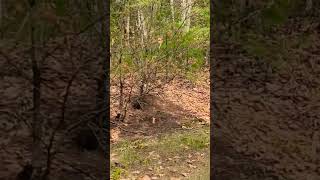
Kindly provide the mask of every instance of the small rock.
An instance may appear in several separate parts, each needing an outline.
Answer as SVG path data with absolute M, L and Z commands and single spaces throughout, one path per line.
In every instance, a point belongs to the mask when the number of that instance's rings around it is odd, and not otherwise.
M 191 164 L 188 164 L 190 168 L 192 168 L 196 169 L 198 167 Z
M 189 176 L 188 175 L 188 173 L 180 173 L 185 177 Z
M 177 170 L 175 169 L 171 169 L 172 172 L 177 172 Z

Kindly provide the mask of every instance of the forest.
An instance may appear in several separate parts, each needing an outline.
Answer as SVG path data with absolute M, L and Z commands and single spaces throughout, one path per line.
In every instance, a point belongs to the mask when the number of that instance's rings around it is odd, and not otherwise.
M 111 179 L 151 179 L 209 179 L 209 71 L 209 35 L 210 11 L 209 0 L 119 0 L 111 4 L 110 24 L 111 30 L 111 66 L 110 85 L 111 125 Z
M 138 178 L 151 179 L 174 179 L 187 178 L 200 175 L 209 176 L 209 60 L 209 1 L 194 1 L 116 0 L 112 1 L 86 0 L 32 0 L 18 1 L 0 0 L 0 61 L 1 67 L 0 90 L 1 94 L 0 107 L 0 147 L 0 177 L 6 179 L 32 180 L 65 179 L 108 179 L 110 167 L 110 179 Z M 187 168 L 182 170 L 181 163 Z M 107 163 L 110 155 L 111 163 Z
M 24 180 L 99 179 L 123 180 L 127 179 L 146 180 L 214 179 L 233 180 L 318 180 L 320 176 L 319 87 L 319 62 L 320 1 L 310 0 L 227 0 L 221 1 L 195 0 L 39 0 L 0 0 L 0 179 Z

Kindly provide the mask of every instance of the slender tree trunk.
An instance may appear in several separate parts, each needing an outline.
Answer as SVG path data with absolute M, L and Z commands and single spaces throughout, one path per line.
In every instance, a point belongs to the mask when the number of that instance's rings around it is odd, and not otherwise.
M 182 0 L 182 5 L 181 3 L 182 9 L 182 21 L 184 22 L 184 26 L 185 32 L 188 32 L 190 28 L 191 22 L 191 16 L 192 4 L 193 4 L 192 0 Z
M 192 2 L 193 4 L 192 0 L 182 0 L 182 5 L 181 3 L 182 9 L 182 20 L 184 23 L 184 32 L 189 32 L 191 24 L 191 18 Z M 185 71 L 184 71 L 186 74 L 189 68 L 189 61 L 188 56 L 185 60 L 184 65 Z
M 175 22 L 175 18 L 174 7 L 174 0 L 170 0 L 170 4 L 171 10 L 172 21 Z
M 186 2 L 188 0 L 182 0 L 181 3 L 182 10 L 181 11 L 181 21 L 184 22 L 186 21 L 186 13 L 187 9 Z
M 187 14 L 186 29 L 187 33 L 188 32 L 190 28 L 191 24 L 191 18 L 192 4 L 193 4 L 192 0 L 187 0 Z
M 142 11 L 138 10 L 138 27 L 141 33 L 141 37 L 140 35 L 141 41 L 141 46 L 144 46 L 144 37 L 142 32 L 143 30 L 143 29 L 142 25 L 143 27 L 142 23 L 141 12 Z
M 143 12 L 140 10 L 138 10 L 138 24 L 141 34 L 141 46 L 144 47 L 146 40 L 148 35 L 146 27 L 145 18 Z
M 145 24 L 145 19 L 142 11 L 140 10 L 138 10 L 138 25 L 139 29 L 141 36 L 140 34 L 141 42 L 141 46 L 144 50 L 145 47 L 147 35 L 147 32 Z M 140 74 L 140 82 L 139 88 L 140 94 L 141 96 L 144 92 L 145 76 L 145 61 L 141 59 L 138 59 L 139 68 Z
M 126 38 L 125 36 L 126 41 L 124 42 L 126 42 L 126 46 L 129 47 L 130 45 L 130 12 L 126 18 Z
M 142 25 L 143 35 L 146 40 L 148 36 L 148 34 L 146 24 L 145 16 L 144 15 L 142 11 L 141 13 L 141 17 Z
M 121 119 L 124 118 L 124 93 L 123 95 L 124 91 L 123 79 L 122 72 L 122 54 L 120 54 L 119 63 L 119 87 L 120 91 L 119 104 L 119 108 L 121 112 L 120 113 L 120 119 L 121 121 L 125 119 Z

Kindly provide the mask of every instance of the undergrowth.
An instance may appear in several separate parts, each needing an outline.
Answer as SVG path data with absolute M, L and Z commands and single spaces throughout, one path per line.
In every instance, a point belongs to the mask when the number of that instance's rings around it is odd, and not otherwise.
M 210 132 L 209 127 L 201 127 L 203 128 L 189 130 L 177 131 L 173 133 L 161 135 L 154 137 L 150 138 L 130 139 L 123 140 L 115 144 L 111 147 L 111 151 L 117 155 L 118 159 L 118 163 L 122 165 L 122 168 L 116 167 L 113 164 L 111 167 L 112 175 L 112 179 L 116 180 L 122 177 L 127 175 L 125 172 L 136 169 L 136 167 L 139 167 L 139 171 L 142 171 L 151 167 L 154 167 L 154 169 L 159 169 L 159 162 L 162 162 L 161 166 L 180 166 L 179 162 L 176 162 L 176 164 L 166 164 L 167 159 L 170 159 L 176 156 L 182 157 L 181 160 L 188 160 L 188 154 L 195 152 L 205 152 L 209 147 L 209 143 L 210 139 L 209 132 Z M 208 177 L 209 170 L 207 167 L 200 170 L 199 174 L 205 174 L 202 176 Z

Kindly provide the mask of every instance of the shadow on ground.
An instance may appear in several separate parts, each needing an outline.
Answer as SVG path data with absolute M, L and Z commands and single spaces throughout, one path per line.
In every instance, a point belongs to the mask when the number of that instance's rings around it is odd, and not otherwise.
M 171 101 L 155 95 L 149 95 L 142 98 L 143 104 L 141 111 L 130 107 L 129 108 L 127 116 L 125 123 L 116 122 L 116 125 L 121 128 L 120 137 L 125 137 L 134 135 L 141 136 L 141 135 L 148 136 L 159 134 L 172 132 L 177 129 L 182 129 L 188 122 L 193 121 L 197 121 L 205 123 L 203 119 L 197 117 L 197 115 L 181 106 L 176 104 L 174 100 Z M 117 128 L 115 126 L 111 128 Z

